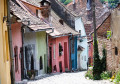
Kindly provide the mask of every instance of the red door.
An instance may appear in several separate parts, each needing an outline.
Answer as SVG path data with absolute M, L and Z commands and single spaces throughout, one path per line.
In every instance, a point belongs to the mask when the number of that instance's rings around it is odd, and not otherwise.
M 67 57 L 67 42 L 64 42 L 64 58 L 65 68 L 68 68 L 68 64 Z

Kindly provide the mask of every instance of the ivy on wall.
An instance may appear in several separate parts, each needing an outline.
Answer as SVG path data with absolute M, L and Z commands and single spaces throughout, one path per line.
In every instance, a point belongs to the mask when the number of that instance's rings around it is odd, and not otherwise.
M 69 4 L 69 3 L 73 1 L 71 0 L 58 0 L 65 5 Z
M 118 0 L 100 0 L 102 4 L 106 2 L 107 2 L 109 7 L 112 8 L 116 8 L 118 4 L 119 2 L 120 4 L 120 1 Z

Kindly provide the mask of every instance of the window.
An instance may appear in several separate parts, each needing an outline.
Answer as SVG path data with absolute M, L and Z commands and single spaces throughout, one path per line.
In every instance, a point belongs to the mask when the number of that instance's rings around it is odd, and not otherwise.
M 17 73 L 18 69 L 18 46 L 16 46 L 14 47 L 14 51 L 15 63 L 15 70 Z
M 86 61 L 86 57 L 85 55 L 84 61 Z
M 118 49 L 119 48 L 115 47 L 115 55 L 118 55 Z
M 62 19 L 60 19 L 59 21 L 63 26 L 64 24 L 64 23 Z
M 80 35 L 81 37 L 81 30 L 79 30 Z
M 60 42 L 59 44 L 59 56 L 62 56 L 63 48 Z
M 38 18 L 38 10 L 36 10 L 36 15 Z
M 55 43 L 54 46 L 54 60 L 55 58 L 55 51 L 56 53 L 55 48 Z
M 39 59 L 40 65 L 40 70 L 44 69 L 43 68 L 43 63 L 42 56 L 40 56 L 40 61 Z

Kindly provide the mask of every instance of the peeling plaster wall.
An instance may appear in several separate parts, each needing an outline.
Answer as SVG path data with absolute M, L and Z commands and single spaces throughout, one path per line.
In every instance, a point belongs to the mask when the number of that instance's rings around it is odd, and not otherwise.
M 33 53 L 34 53 L 34 68 L 35 70 L 39 70 L 39 66 L 38 68 L 39 64 L 38 65 L 39 61 L 38 59 L 37 61 L 37 52 L 36 39 L 36 33 L 35 32 L 31 32 L 29 33 L 25 33 L 24 36 L 25 36 L 24 39 L 24 46 L 33 45 L 35 45 L 35 49 Z
M 37 45 L 36 43 L 37 49 L 37 58 L 39 61 L 40 57 L 41 56 L 42 56 L 43 64 L 43 69 L 41 70 L 39 70 L 39 74 L 43 74 L 47 72 L 47 59 L 46 48 L 47 50 L 46 45 L 46 32 L 44 31 L 42 32 L 37 32 L 36 35 L 36 41 Z M 38 60 L 37 63 L 38 64 L 39 64 Z M 39 66 L 39 68 L 40 68 L 40 67 Z
M 14 49 L 16 45 L 18 47 L 18 69 L 17 72 L 15 71 L 15 81 L 21 81 L 21 59 L 19 58 L 19 55 L 20 55 L 20 49 L 22 47 L 21 23 L 15 23 L 11 25 L 11 29 L 12 29 L 12 46 L 13 46 L 13 52 L 14 52 Z M 14 65 L 15 65 L 15 60 L 14 60 Z M 14 58 L 15 59 L 15 58 Z

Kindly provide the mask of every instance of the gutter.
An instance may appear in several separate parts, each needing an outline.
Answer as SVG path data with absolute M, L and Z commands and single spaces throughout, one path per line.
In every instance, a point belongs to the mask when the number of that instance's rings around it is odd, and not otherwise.
M 56 38 L 66 36 L 73 36 L 71 35 L 76 36 L 80 34 L 77 34 L 76 35 L 70 34 L 64 35 L 66 34 L 62 35 L 54 36 L 51 38 Z
M 9 46 L 10 50 L 10 54 L 11 68 L 11 84 L 15 84 L 15 76 L 14 63 L 14 57 L 13 53 L 12 40 L 12 36 L 11 27 L 10 14 L 10 4 L 9 0 L 7 0 L 7 10 L 8 8 L 7 15 L 7 24 L 8 32 Z

